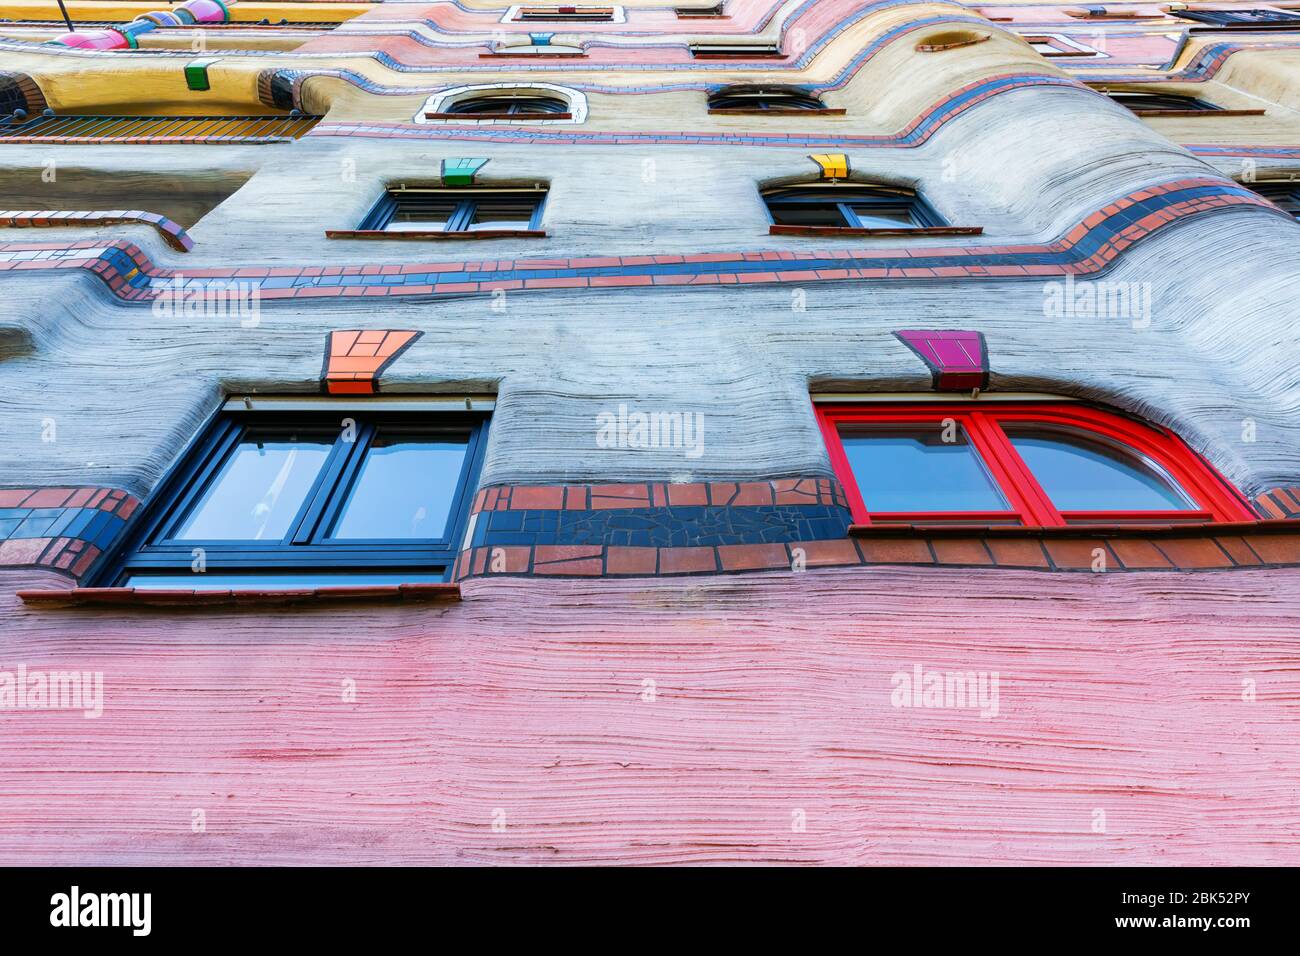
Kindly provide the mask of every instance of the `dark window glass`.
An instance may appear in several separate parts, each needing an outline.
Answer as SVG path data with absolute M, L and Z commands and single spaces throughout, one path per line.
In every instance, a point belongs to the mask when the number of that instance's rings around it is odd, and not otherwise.
M 1115 102 L 1137 112 L 1147 112 L 1216 111 L 1218 108 L 1197 98 L 1175 94 L 1134 92 L 1112 92 L 1107 95 Z
M 774 223 L 779 225 L 826 226 L 867 229 L 874 228 L 917 228 L 944 225 L 942 218 L 912 191 L 901 187 L 863 186 L 853 185 L 807 188 L 775 188 L 764 191 L 763 197 Z
M 525 191 L 491 190 L 450 190 L 404 188 L 388 190 L 358 228 L 365 230 L 420 232 L 460 232 L 503 229 L 520 230 L 534 230 L 538 228 L 542 205 L 547 192 L 542 189 Z
M 560 98 L 547 96 L 524 96 L 520 95 L 502 96 L 487 95 L 474 97 L 456 102 L 446 109 L 446 113 L 463 114 L 485 113 L 490 114 L 527 115 L 556 114 L 569 112 L 568 102 Z
M 1295 218 L 1300 219 L 1300 182 L 1258 182 L 1249 184 L 1253 191 L 1268 199 Z
M 233 448 L 215 476 L 175 533 L 176 539 L 189 541 L 226 540 L 280 541 L 285 536 L 304 503 L 329 454 L 332 441 L 316 440 L 297 441 L 296 436 L 278 437 L 250 435 Z
M 334 527 L 332 537 L 338 539 L 414 539 L 442 537 L 446 528 L 449 510 L 456 494 L 467 447 L 468 436 L 425 434 L 385 434 L 382 430 L 371 443 Z
M 1065 429 L 1007 425 L 1005 429 L 1013 446 L 1059 511 L 1111 511 L 1194 510 L 1195 506 L 1187 500 L 1158 466 L 1127 449 L 1101 438 Z
M 413 195 L 399 200 L 392 212 L 392 217 L 383 228 L 388 231 L 448 231 L 450 222 L 458 210 L 458 203 L 452 200 L 418 197 Z
M 286 587 L 443 580 L 450 571 L 468 524 L 469 503 L 480 465 L 487 419 L 482 413 L 401 413 L 340 408 L 336 411 L 264 412 L 231 409 L 223 412 L 134 520 L 125 541 L 96 580 L 108 587 L 126 582 L 143 587 Z
M 1223 26 L 1275 25 L 1300 25 L 1300 16 L 1290 12 L 1275 10 L 1257 9 L 1209 10 L 1182 9 L 1169 11 L 1173 16 L 1194 21 Z
M 709 107 L 716 110 L 731 109 L 757 109 L 777 112 L 819 110 L 825 108 L 820 100 L 803 92 L 787 90 L 733 88 L 720 91 L 709 99 Z
M 1009 506 L 981 459 L 959 427 L 946 434 L 940 423 L 926 426 L 847 428 L 841 431 L 842 445 L 868 512 L 1008 511 Z

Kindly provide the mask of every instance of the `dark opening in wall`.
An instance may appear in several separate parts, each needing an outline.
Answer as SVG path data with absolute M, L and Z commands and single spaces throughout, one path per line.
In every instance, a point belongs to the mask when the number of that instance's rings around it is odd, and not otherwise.
M 253 171 L 224 171 L 209 173 L 191 173 L 181 176 L 171 173 L 106 173 L 101 169 L 89 169 L 66 165 L 64 161 L 58 165 L 53 181 L 44 181 L 42 168 L 0 169 L 0 208 L 10 210 L 87 211 L 139 210 L 162 215 L 186 228 L 190 227 L 241 187 Z

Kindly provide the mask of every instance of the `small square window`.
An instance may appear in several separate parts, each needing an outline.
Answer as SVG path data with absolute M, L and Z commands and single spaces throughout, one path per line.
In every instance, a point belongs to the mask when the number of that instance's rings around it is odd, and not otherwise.
M 1256 182 L 1248 184 L 1253 191 L 1267 199 L 1296 219 L 1300 219 L 1300 181 L 1279 181 L 1275 182 Z
M 402 233 L 479 233 L 510 234 L 535 233 L 539 226 L 546 190 L 429 189 L 389 188 L 360 226 L 360 230 Z
M 774 225 L 790 231 L 790 227 L 866 230 L 885 229 L 890 230 L 944 227 L 944 220 L 912 190 L 902 187 L 847 183 L 835 185 L 765 189 L 763 196 Z
M 166 478 L 144 510 L 104 580 L 106 586 L 267 589 L 361 583 L 388 584 L 446 580 L 467 527 L 470 497 L 477 483 L 488 420 L 483 413 L 367 412 L 350 406 L 333 411 L 267 412 L 226 409 L 174 473 Z

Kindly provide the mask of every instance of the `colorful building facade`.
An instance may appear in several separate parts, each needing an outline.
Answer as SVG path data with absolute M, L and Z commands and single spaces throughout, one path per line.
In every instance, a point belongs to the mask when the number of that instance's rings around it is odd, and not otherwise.
M 543 6 L 454 3 L 107 3 L 0 2 L 0 662 L 0 848 L 9 862 L 103 864 L 347 863 L 1296 864 L 1300 814 L 1300 423 L 1296 281 L 1300 276 L 1300 10 L 1238 3 L 1100 6 L 841 0 Z

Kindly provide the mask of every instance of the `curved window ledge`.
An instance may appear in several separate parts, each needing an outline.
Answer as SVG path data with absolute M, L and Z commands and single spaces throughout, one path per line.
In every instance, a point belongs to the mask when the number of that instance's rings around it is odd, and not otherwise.
M 954 236 L 979 235 L 983 233 L 983 227 L 933 226 L 929 227 L 867 228 L 789 225 L 772 224 L 769 229 L 769 235 L 828 237 L 897 237 L 920 236 Z
M 415 584 L 351 587 L 344 586 L 309 589 L 264 590 L 250 589 L 216 590 L 182 589 L 139 589 L 126 587 L 21 590 L 16 593 L 29 607 L 117 606 L 136 607 L 196 607 L 260 605 L 319 604 L 342 602 L 421 603 L 459 602 L 461 598 L 460 585 L 455 583 L 419 583 Z
M 523 124 L 550 121 L 573 121 L 573 114 L 569 112 L 523 114 L 499 113 L 465 113 L 443 112 L 425 112 L 423 117 L 427 120 L 442 120 L 462 122 L 485 121 L 506 121 Z
M 1207 109 L 1168 110 L 1158 109 L 1136 109 L 1131 112 L 1140 117 L 1170 117 L 1183 118 L 1259 116 L 1267 114 L 1264 109 Z
M 846 108 L 793 109 L 725 108 L 710 108 L 707 112 L 711 115 L 779 116 L 784 117 L 802 116 L 807 117 L 838 115 L 845 115 Z
M 539 239 L 548 237 L 545 230 L 500 230 L 440 231 L 399 231 L 377 230 L 327 230 L 325 234 L 327 239 L 388 240 L 471 240 L 513 238 Z

